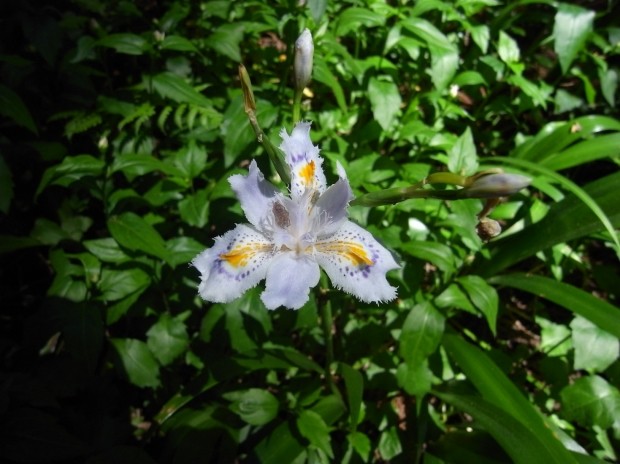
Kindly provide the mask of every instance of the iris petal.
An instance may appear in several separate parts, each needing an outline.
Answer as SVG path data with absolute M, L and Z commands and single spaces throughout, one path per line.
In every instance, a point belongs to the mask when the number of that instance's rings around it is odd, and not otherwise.
M 317 261 L 326 272 L 334 286 L 354 295 L 364 302 L 379 302 L 393 300 L 396 296 L 396 288 L 390 285 L 385 276 L 388 271 L 399 267 L 389 251 L 382 246 L 369 232 L 347 220 L 334 235 L 315 244 L 315 254 Z
M 238 225 L 232 230 L 217 238 L 214 246 L 204 251 L 193 259 L 192 263 L 201 273 L 201 282 L 199 286 L 199 293 L 203 299 L 215 302 L 228 302 L 233 300 L 265 278 L 268 266 L 274 255 L 272 244 L 267 238 L 248 225 Z
M 229 181 L 234 191 L 249 222 L 256 227 L 261 227 L 261 219 L 266 217 L 272 208 L 273 200 L 276 196 L 281 194 L 272 184 L 265 180 L 254 159 L 249 166 L 249 174 L 245 176 L 238 174 L 230 177 Z
M 307 255 L 298 256 L 292 252 L 283 252 L 274 258 L 267 272 L 266 281 L 266 288 L 260 298 L 268 309 L 275 309 L 281 305 L 292 309 L 300 309 L 309 299 L 309 290 L 318 284 L 320 276 L 320 270 L 318 264 Z
M 292 197 L 297 198 L 303 195 L 306 190 L 315 190 L 322 194 L 326 187 L 326 181 L 322 166 L 323 160 L 319 155 L 319 151 L 318 147 L 313 145 L 309 135 L 310 127 L 310 122 L 300 122 L 295 127 L 289 136 L 284 128 L 280 133 L 282 140 L 280 148 L 286 154 L 286 161 L 290 168 L 291 172 L 291 184 L 290 188 Z

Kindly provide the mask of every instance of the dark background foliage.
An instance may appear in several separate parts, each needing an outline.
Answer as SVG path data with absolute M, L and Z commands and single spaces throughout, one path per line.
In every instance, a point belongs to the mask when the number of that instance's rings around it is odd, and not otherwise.
M 9 463 L 206 462 L 591 462 L 618 459 L 620 435 L 618 268 L 620 205 L 617 198 L 620 122 L 616 106 L 620 33 L 617 1 L 570 2 L 477 0 L 397 2 L 296 2 L 29 0 L 0 5 L 0 356 L 0 461 Z M 257 100 L 259 122 L 275 145 L 281 128 L 291 129 L 293 43 L 304 27 L 311 29 L 316 47 L 313 80 L 302 99 L 302 118 L 313 121 L 312 139 L 320 146 L 328 178 L 334 180 L 336 161 L 343 165 L 356 195 L 417 183 L 433 172 L 449 171 L 466 176 L 490 167 L 530 175 L 533 185 L 499 204 L 490 216 L 504 227 L 502 236 L 484 243 L 475 232 L 482 201 L 419 199 L 374 208 L 352 207 L 349 214 L 393 251 L 403 268 L 389 276 L 400 292 L 396 303 L 365 305 L 323 283 L 300 311 L 266 311 L 255 288 L 228 305 L 203 302 L 196 295 L 198 273 L 187 265 L 195 255 L 244 218 L 226 179 L 245 170 L 254 157 L 276 185 L 278 181 L 246 118 L 238 75 L 239 62 L 249 70 Z

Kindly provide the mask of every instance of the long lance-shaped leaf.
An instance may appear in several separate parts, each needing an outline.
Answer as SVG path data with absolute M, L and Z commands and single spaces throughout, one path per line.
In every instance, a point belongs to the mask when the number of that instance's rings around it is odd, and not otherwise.
M 568 463 L 575 462 L 571 455 L 564 446 L 545 424 L 542 416 L 491 359 L 480 349 L 465 341 L 458 335 L 446 333 L 443 339 L 443 345 L 468 378 L 487 401 L 500 408 L 536 435 L 549 453 L 557 459 L 548 462 Z
M 620 309 L 576 287 L 545 277 L 518 273 L 492 277 L 487 281 L 491 284 L 507 286 L 523 290 L 549 300 L 589 320 L 602 329 L 620 338 Z
M 472 416 L 474 420 L 490 433 L 516 464 L 566 464 L 572 462 L 576 462 L 568 452 L 561 456 L 556 454 L 555 450 L 550 449 L 545 442 L 546 437 L 538 435 L 534 430 L 530 429 L 503 410 L 479 397 L 440 392 L 433 392 L 441 399 Z

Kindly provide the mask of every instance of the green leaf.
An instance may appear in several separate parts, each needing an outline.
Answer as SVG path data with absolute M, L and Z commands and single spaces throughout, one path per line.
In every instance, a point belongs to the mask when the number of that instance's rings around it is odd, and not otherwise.
M 299 435 L 296 431 L 294 434 L 288 422 L 284 422 L 280 424 L 259 443 L 254 450 L 260 463 L 293 463 L 304 452 L 304 447 L 297 438 Z
M 184 51 L 194 52 L 198 51 L 194 44 L 189 40 L 184 37 L 177 35 L 167 35 L 161 43 L 161 49 L 165 50 L 169 50 Z
M 345 112 L 347 111 L 347 105 L 344 92 L 336 76 L 332 73 L 324 59 L 318 56 L 314 56 L 313 79 L 314 80 L 323 84 L 332 92 L 340 109 Z
M 0 85 L 0 114 L 10 118 L 17 124 L 26 128 L 36 135 L 38 135 L 38 132 L 36 124 L 30 112 L 19 96 L 9 88 L 1 84 Z
M 481 395 L 490 403 L 503 410 L 507 416 L 515 419 L 536 436 L 547 450 L 544 454 L 551 454 L 554 458 L 548 462 L 569 463 L 574 462 L 571 456 L 563 445 L 552 433 L 543 420 L 540 414 L 535 408 L 487 355 L 478 348 L 464 341 L 460 336 L 452 334 L 444 334 L 443 345 L 465 374 L 468 380 L 472 382 Z
M 115 240 L 121 245 L 133 251 L 141 251 L 166 261 L 170 259 L 169 253 L 161 236 L 154 228 L 143 219 L 134 213 L 128 212 L 120 215 L 111 217 L 108 221 L 108 229 Z
M 430 22 L 421 18 L 416 17 L 412 17 L 402 22 L 402 26 L 426 42 L 431 54 L 431 68 L 430 72 L 433 83 L 438 90 L 444 90 L 450 83 L 458 68 L 458 49 L 449 39 Z
M 347 395 L 347 401 L 349 409 L 350 424 L 352 428 L 356 427 L 359 421 L 359 416 L 363 397 L 364 383 L 362 374 L 348 365 L 341 362 L 339 365 L 339 372 L 344 378 Z
M 574 367 L 575 370 L 585 369 L 591 372 L 603 372 L 618 359 L 620 352 L 620 340 L 606 331 L 601 329 L 587 319 L 578 316 L 570 324 L 572 331 L 573 345 L 575 350 Z M 617 315 L 620 316 L 620 310 L 616 310 Z
M 475 173 L 478 169 L 478 163 L 477 156 L 472 134 L 471 129 L 468 127 L 456 141 L 448 153 L 448 168 L 452 173 L 469 176 Z
M 398 385 L 404 389 L 409 395 L 413 395 L 420 398 L 431 391 L 432 381 L 433 376 L 428 366 L 427 359 L 414 364 L 410 363 L 402 363 L 398 366 L 396 374 Z
M 97 41 L 97 45 L 114 49 L 120 53 L 134 55 L 141 55 L 150 49 L 150 45 L 143 37 L 129 33 L 119 33 L 117 34 L 112 34 L 104 37 Z
M 126 262 L 130 259 L 122 250 L 116 241 L 111 237 L 83 241 L 82 243 L 86 249 L 100 260 L 105 262 L 118 263 Z
M 229 392 L 222 395 L 226 400 L 231 401 L 230 409 L 237 414 L 247 423 L 253 425 L 263 425 L 272 421 L 277 415 L 279 404 L 277 399 L 268 391 L 256 388 L 251 389 Z
M 600 426 L 603 430 L 608 428 L 620 419 L 620 391 L 615 387 L 599 376 L 590 376 L 578 379 L 571 385 L 564 388 L 560 393 L 562 401 L 562 416 L 569 420 L 573 420 L 585 427 Z
M 368 462 L 370 452 L 372 448 L 370 440 L 366 434 L 356 431 L 347 434 L 347 440 L 358 454 L 362 458 L 363 462 Z
M 551 155 L 544 159 L 541 164 L 547 168 L 557 171 L 592 162 L 599 159 L 617 157 L 620 153 L 620 133 L 615 133 L 600 136 L 579 142 L 560 152 Z
M 583 190 L 568 180 L 561 185 L 568 185 L 574 194 L 552 206 L 546 216 L 541 220 L 508 237 L 497 240 L 489 244 L 490 259 L 478 262 L 472 271 L 484 277 L 495 275 L 507 267 L 554 245 L 572 240 L 605 229 L 611 232 L 613 238 L 617 240 L 614 226 L 620 227 L 620 204 L 617 200 L 617 187 L 620 180 L 620 171 L 588 184 Z M 532 163 L 522 164 L 533 170 L 542 168 Z M 545 174 L 552 176 L 556 173 L 545 169 Z M 505 158 L 504 161 L 512 163 L 517 159 Z
M 175 154 L 174 160 L 175 164 L 184 174 L 188 179 L 193 179 L 200 175 L 207 166 L 207 153 L 204 147 L 198 145 L 195 140 L 191 139 L 188 143 Z
M 141 388 L 148 387 L 155 388 L 160 385 L 159 372 L 159 366 L 145 343 L 136 339 L 110 339 L 111 344 L 115 349 L 120 358 L 121 363 L 125 373 L 131 383 Z
M 498 310 L 498 304 L 499 300 L 496 290 L 492 287 L 481 277 L 472 275 L 457 278 L 458 283 L 464 288 L 469 298 L 476 308 L 484 315 L 491 330 L 494 335 L 496 334 L 496 322 Z
M 586 40 L 592 31 L 595 15 L 594 11 L 584 9 L 578 6 L 564 3 L 559 3 L 557 12 L 555 18 L 553 34 L 554 40 L 554 50 L 559 59 L 563 74 L 569 70 L 570 66 L 577 55 L 585 46 Z
M 499 36 L 498 49 L 498 53 L 502 61 L 510 65 L 510 64 L 519 62 L 520 58 L 520 50 L 518 45 L 515 40 L 503 31 L 500 31 Z
M 166 245 L 170 253 L 170 264 L 173 266 L 189 263 L 195 256 L 205 249 L 206 247 L 191 237 L 177 237 L 167 241 Z
M 183 221 L 192 226 L 202 228 L 207 224 L 209 217 L 209 208 L 208 193 L 206 189 L 202 189 L 194 194 L 186 195 L 178 204 L 181 217 Z
M 102 294 L 103 301 L 116 301 L 124 298 L 134 293 L 142 293 L 150 284 L 150 276 L 145 272 L 138 268 L 134 268 L 126 270 L 115 270 L 104 268 L 102 271 L 100 280 L 98 284 Z
M 399 437 L 397 428 L 393 426 L 384 430 L 381 434 L 377 448 L 381 457 L 385 461 L 391 461 L 395 457 L 402 453 L 402 445 Z
M 183 171 L 176 167 L 151 156 L 143 154 L 123 154 L 115 158 L 112 164 L 111 172 L 123 172 L 130 181 L 136 176 L 141 176 L 151 172 L 158 171 L 172 176 L 183 177 L 184 175 Z
M 154 90 L 163 97 L 168 98 L 178 103 L 187 103 L 209 108 L 212 102 L 204 96 L 190 85 L 181 77 L 170 72 L 164 72 L 159 74 L 155 75 L 150 78 L 150 82 Z
M 241 57 L 240 44 L 243 38 L 245 26 L 242 22 L 234 22 L 236 23 L 225 24 L 219 27 L 209 36 L 205 42 L 205 44 L 213 49 L 220 54 L 229 58 L 237 63 L 241 62 Z
M 342 10 L 342 12 L 338 15 L 337 24 L 335 28 L 335 36 L 343 36 L 353 30 L 359 29 L 362 26 L 369 28 L 383 25 L 385 22 L 385 17 L 369 9 L 356 7 L 349 7 Z
M 399 353 L 408 365 L 415 365 L 420 363 L 434 352 L 438 347 L 444 332 L 445 319 L 442 314 L 433 307 L 429 301 L 413 306 L 403 324 L 399 340 Z
M 147 345 L 162 366 L 166 366 L 170 364 L 187 349 L 189 342 L 186 326 L 180 317 L 172 317 L 169 313 L 164 313 L 154 325 L 147 331 Z
M 394 121 L 399 112 L 402 101 L 400 94 L 397 87 L 392 81 L 384 80 L 380 80 L 371 76 L 368 86 L 368 94 L 374 118 L 384 130 L 388 130 Z
M 607 302 L 571 285 L 560 282 L 550 278 L 527 274 L 515 273 L 499 276 L 495 276 L 488 279 L 490 284 L 507 286 L 523 290 L 549 300 L 585 318 L 603 330 L 610 333 L 620 339 L 620 309 Z
M 530 429 L 504 410 L 481 398 L 450 393 L 436 392 L 437 397 L 463 411 L 474 418 L 474 427 L 478 424 L 495 438 L 500 445 L 516 464 L 565 464 L 577 462 L 565 448 L 560 455 L 555 454 L 555 448 L 548 445 L 547 439 L 559 443 L 551 434 L 539 435 L 535 431 Z
M 401 247 L 407 254 L 417 258 L 431 263 L 447 274 L 454 272 L 456 266 L 455 262 L 453 249 L 447 245 L 442 243 L 426 241 L 416 241 L 414 242 L 407 242 L 402 244 Z
M 35 194 L 36 198 L 49 185 L 56 185 L 67 186 L 88 176 L 100 176 L 103 172 L 105 165 L 103 161 L 90 155 L 79 155 L 71 157 L 65 157 L 60 164 L 48 168 L 44 173 Z
M 327 454 L 330 458 L 334 457 L 331 445 L 331 441 L 329 433 L 329 428 L 321 416 L 316 412 L 309 410 L 303 410 L 300 414 L 296 421 L 299 433 L 313 445 Z

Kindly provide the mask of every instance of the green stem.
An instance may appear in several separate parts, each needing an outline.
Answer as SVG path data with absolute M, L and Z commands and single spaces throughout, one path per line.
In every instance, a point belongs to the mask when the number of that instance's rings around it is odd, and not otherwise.
M 294 94 L 293 109 L 292 111 L 293 121 L 294 124 L 298 123 L 301 119 L 301 102 L 302 98 L 303 90 L 300 90 L 296 89 Z
M 320 310 L 326 350 L 325 374 L 328 390 L 333 391 L 335 387 L 333 381 L 331 367 L 334 361 L 333 336 L 332 332 L 333 320 L 331 302 L 329 299 L 325 298 L 325 295 L 321 295 L 319 302 Z

